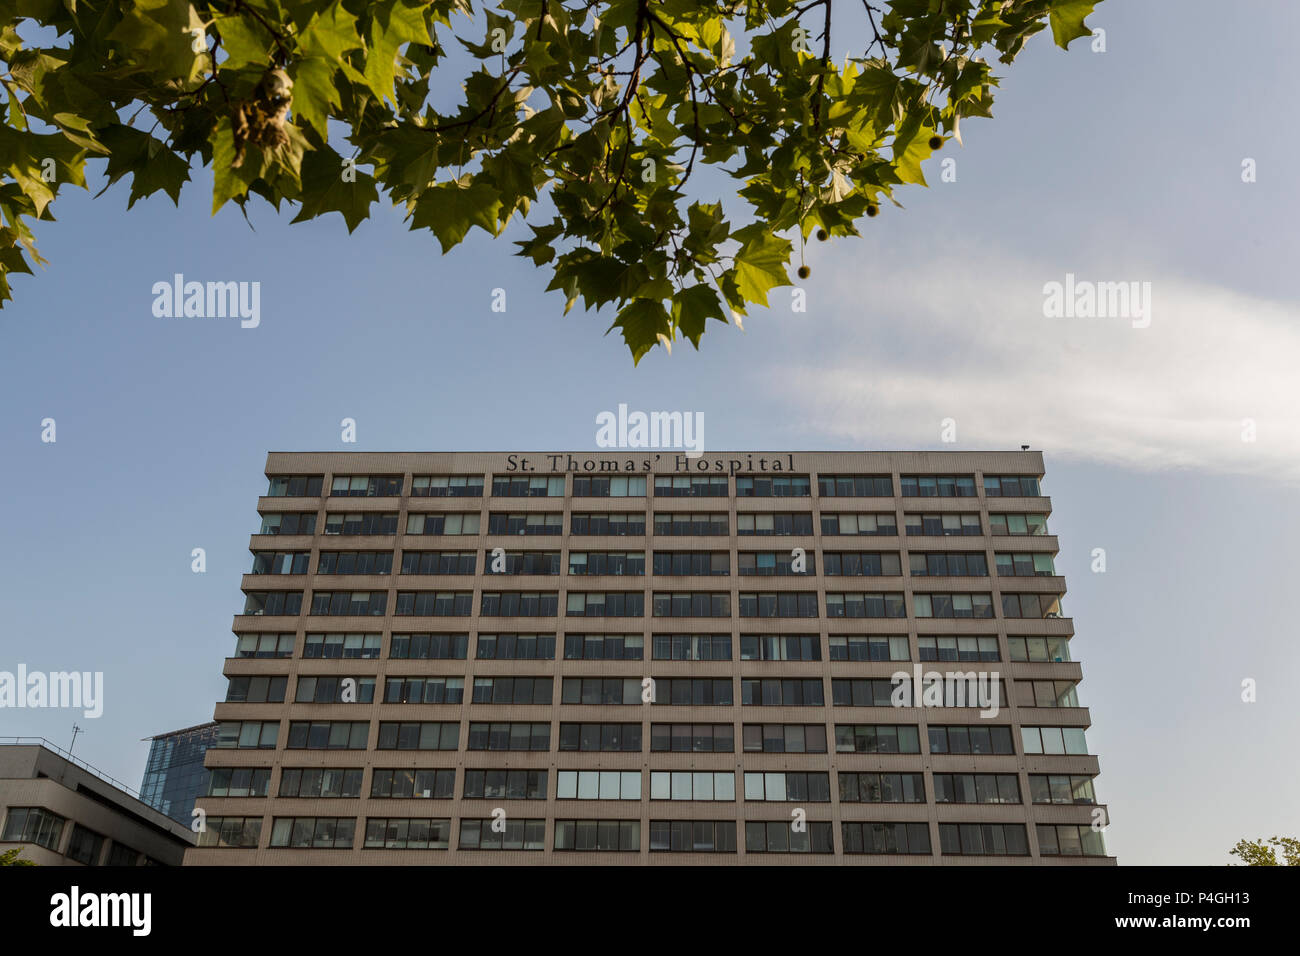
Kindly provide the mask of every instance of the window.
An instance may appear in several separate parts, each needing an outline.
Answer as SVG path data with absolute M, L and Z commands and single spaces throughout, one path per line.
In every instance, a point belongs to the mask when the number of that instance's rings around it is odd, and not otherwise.
M 596 800 L 641 800 L 641 771 L 593 770 L 558 770 L 557 775 L 556 799 Z
M 926 803 L 923 773 L 880 773 L 872 772 L 858 773 L 839 771 L 838 775 L 839 799 L 843 803 Z
M 975 485 L 973 476 L 964 476 L 902 475 L 900 481 L 901 497 L 976 497 Z
M 461 819 L 460 824 L 458 850 L 516 850 L 539 851 L 544 850 L 545 828 L 545 819 L 507 819 L 504 831 L 499 832 L 493 829 L 494 819 Z
M 450 847 L 451 819 L 413 818 L 367 818 L 364 848 L 445 850 Z
M 407 677 L 395 676 L 387 676 L 384 681 L 384 703 L 449 704 L 461 704 L 464 700 L 464 677 L 424 676 Z
M 845 753 L 915 754 L 920 753 L 918 728 L 914 725 L 888 725 L 838 724 L 834 727 L 836 752 Z
M 638 723 L 561 723 L 559 731 L 559 751 L 606 752 L 642 752 L 642 725 Z
M 494 476 L 491 493 L 495 497 L 563 497 L 565 493 L 565 476 L 537 476 L 531 477 L 509 476 Z
M 305 639 L 303 658 L 308 659 L 379 659 L 382 635 L 378 633 L 338 633 L 336 634 L 308 634 Z
M 463 633 L 415 633 L 411 634 L 393 633 L 390 650 L 390 659 L 421 659 L 442 660 L 446 659 L 461 660 L 466 659 L 468 635 Z
M 653 616 L 658 617 L 731 617 L 730 594 L 726 592 L 654 592 L 653 597 Z
M 512 591 L 494 592 L 484 591 L 481 595 L 480 615 L 486 616 L 521 617 L 529 616 L 556 617 L 558 613 L 558 592 L 540 592 Z
M 301 612 L 303 592 L 299 591 L 258 591 L 256 592 L 245 592 L 246 600 L 242 614 L 256 616 L 298 616 Z
M 1023 662 L 1066 662 L 1070 661 L 1068 637 L 1022 637 L 1010 636 L 1007 638 L 1011 661 Z
M 793 551 L 770 551 L 768 552 L 738 552 L 737 559 L 738 574 L 746 576 L 787 576 L 799 574 L 816 574 L 815 553 L 807 552 L 796 557 Z
M 992 754 L 1009 755 L 1015 752 L 1012 746 L 1011 729 L 1007 726 L 942 726 L 930 725 L 928 730 L 929 742 L 929 753 L 934 754 L 947 753 L 954 754 L 987 755 Z
M 737 852 L 735 821 L 680 821 L 650 820 L 650 852 L 708 852 L 731 853 Z
M 854 636 L 830 636 L 828 639 L 829 659 L 833 661 L 910 661 L 910 654 L 907 636 L 884 636 L 876 637 Z
M 886 707 L 891 706 L 891 698 L 896 686 L 890 678 L 870 679 L 846 679 L 836 678 L 831 681 L 833 706 L 848 707 Z M 901 685 L 910 699 L 910 682 Z M 902 706 L 913 706 L 908 699 Z
M 818 496 L 823 497 L 893 497 L 892 477 L 888 475 L 818 475 Z
M 1060 596 L 1046 593 L 1004 593 L 1002 595 L 1002 604 L 1003 616 L 1007 618 L 1033 618 L 1040 619 L 1061 617 Z
M 727 535 L 729 531 L 729 516 L 725 513 L 705 513 L 699 512 L 677 513 L 658 513 L 654 514 L 654 531 L 655 535 L 676 536 L 712 536 Z
M 1000 660 L 997 637 L 993 636 L 926 636 L 918 638 L 918 656 L 920 661 L 996 662 Z
M 278 796 L 283 797 L 325 799 L 353 799 L 360 798 L 363 770 L 359 768 L 282 768 Z
M 332 479 L 330 495 L 334 497 L 396 497 L 401 495 L 404 481 L 402 475 L 372 476 L 357 476 L 335 475 Z
M 736 497 L 808 497 L 811 493 L 809 476 L 745 476 L 736 478 Z
M 642 476 L 625 476 L 603 477 L 575 476 L 573 480 L 573 497 L 646 497 L 646 478 Z
M 274 817 L 269 847 L 275 848 L 349 849 L 353 848 L 356 818 L 331 817 Z
M 1049 552 L 1007 553 L 999 552 L 994 554 L 998 576 L 1051 576 L 1055 574 L 1053 555 Z
M 726 634 L 693 635 L 671 634 L 654 634 L 652 638 L 652 654 L 654 660 L 681 660 L 696 661 L 732 659 L 731 636 Z
M 566 616 L 609 617 L 644 617 L 644 592 L 575 592 L 571 591 L 567 593 Z
M 622 575 L 643 576 L 645 572 L 645 551 L 627 552 L 569 552 L 568 574 L 573 575 Z M 557 556 L 557 574 L 558 572 L 558 554 Z
M 1017 775 L 1013 774 L 964 774 L 934 773 L 933 778 L 936 803 L 969 804 L 1021 804 Z
M 940 851 L 945 855 L 962 855 L 1029 856 L 1025 826 L 1021 824 L 951 824 L 939 823 Z
M 741 682 L 741 705 L 778 706 L 824 706 L 824 690 L 821 678 L 744 678 Z
M 1001 476 L 995 476 L 985 475 L 983 479 L 985 497 L 1036 497 L 1041 495 L 1038 476 L 1023 475 Z
M 228 687 L 225 702 L 269 703 L 283 703 L 288 677 L 255 676 L 239 676 L 228 678 Z
M 278 476 L 269 478 L 269 489 L 266 496 L 273 497 L 316 497 L 321 495 L 323 480 L 322 475 L 314 476 Z
M 480 723 L 470 722 L 467 750 L 474 751 L 484 750 L 493 751 L 548 751 L 550 747 L 550 724 L 546 722 L 534 723 L 518 722 Z M 454 744 L 447 749 L 457 749 Z
M 205 828 L 197 835 L 197 846 L 208 848 L 257 848 L 260 841 L 262 817 L 221 817 L 207 816 Z
M 732 706 L 734 702 L 732 680 L 728 678 L 658 678 L 654 684 L 654 704 L 660 704 L 682 706 L 698 706 L 705 705 Z
M 472 591 L 398 591 L 395 614 L 399 616 L 469 616 L 472 612 Z
M 1094 805 L 1096 801 L 1091 777 L 1080 775 L 1046 774 L 1030 774 L 1029 779 L 1031 801 L 1035 804 Z
M 904 618 L 906 615 L 902 592 L 848 592 L 840 593 L 826 592 L 826 617 L 831 618 Z
M 40 807 L 10 807 L 6 817 L 3 834 L 0 838 L 3 842 L 17 842 L 32 843 L 57 852 L 64 824 L 67 822 L 65 818 Z
M 317 574 L 361 574 L 386 575 L 392 573 L 393 563 L 393 553 L 388 551 L 366 551 L 336 552 L 325 551 L 320 553 L 317 568 Z
M 462 797 L 473 799 L 519 799 L 546 800 L 548 770 L 498 769 L 466 769 Z
M 454 721 L 448 722 L 390 722 L 380 721 L 376 750 L 457 750 L 459 742 L 459 723 Z
M 1021 728 L 1022 745 L 1025 754 L 1059 754 L 1088 755 L 1084 729 L 1076 727 L 1040 727 L 1026 726 Z
M 829 576 L 901 576 L 901 565 L 899 552 L 826 552 L 824 556 L 825 574 Z
M 351 514 L 331 513 L 326 515 L 325 534 L 354 536 L 359 535 L 393 535 L 397 533 L 398 513 L 365 512 Z
M 566 704 L 595 705 L 637 705 L 641 703 L 642 681 L 639 677 L 620 678 L 614 677 L 564 677 L 562 681 L 561 703 Z
M 821 530 L 823 535 L 897 536 L 896 516 L 891 513 L 850 513 L 830 514 L 822 513 L 821 518 Z
M 317 516 L 315 512 L 286 512 L 264 515 L 258 534 L 268 535 L 311 535 L 315 533 Z
M 825 725 L 821 724 L 743 724 L 743 752 L 786 753 L 827 753 L 827 735 Z
M 482 497 L 484 482 L 483 475 L 474 476 L 413 476 L 411 497 Z
M 476 513 L 437 513 L 429 514 L 409 513 L 407 517 L 406 535 L 476 535 L 480 533 L 480 515 Z
M 439 769 L 421 769 L 408 767 L 389 769 L 376 768 L 372 773 L 371 798 L 388 799 L 450 799 L 454 798 L 455 770 L 451 768 Z
M 1050 708 L 1079 707 L 1076 686 L 1072 680 L 1018 680 L 1014 682 L 1017 706 Z
M 734 753 L 734 724 L 687 723 L 683 724 L 656 723 L 651 725 L 651 752 L 664 752 Z
M 909 556 L 910 572 L 912 576 L 989 576 L 986 555 L 982 552 L 911 552 Z
M 932 854 L 928 823 L 852 822 L 846 821 L 840 824 L 844 854 L 907 855 L 928 855 Z
M 728 477 L 723 476 L 656 476 L 654 482 L 654 493 L 656 497 L 728 497 L 729 493 Z
M 107 866 L 135 866 L 139 857 L 139 852 L 123 844 L 113 841 L 110 845 Z
M 384 616 L 387 605 L 387 591 L 313 591 L 310 614 L 315 615 L 346 616 Z
M 829 774 L 825 772 L 745 772 L 744 777 L 744 795 L 746 801 L 789 802 L 803 801 L 814 802 L 831 802 Z
M 269 788 L 270 768 L 234 767 L 218 767 L 210 769 L 207 795 L 217 797 L 267 797 Z M 281 795 L 285 795 L 282 781 Z
M 306 551 L 288 552 L 276 552 L 260 551 L 254 553 L 254 560 L 250 573 L 255 575 L 264 574 L 303 574 L 307 573 L 310 552 Z
M 1048 533 L 1046 525 L 1046 516 L 1042 514 L 1036 514 L 989 513 L 990 535 L 1044 535 Z
M 818 617 L 817 596 L 815 592 L 742 592 L 739 596 L 740 617 L 776 618 L 803 617 Z
M 469 575 L 476 573 L 476 553 L 469 551 L 403 551 L 400 568 L 400 574 L 422 574 Z M 556 562 L 558 566 L 558 553 L 555 553 Z M 391 571 L 391 555 L 388 567 Z M 557 573 L 558 569 L 548 573 Z M 545 573 L 540 571 L 528 573 Z
M 65 858 L 89 866 L 98 866 L 102 852 L 105 838 L 101 835 L 79 824 L 74 824 L 65 854 Z
M 555 660 L 556 636 L 552 634 L 486 634 L 480 633 L 477 640 L 476 655 L 478 659 L 493 660 Z
M 812 513 L 787 513 L 741 513 L 737 515 L 737 535 L 782 535 L 813 535 Z
M 1039 824 L 1036 829 L 1041 856 L 1095 856 L 1102 857 L 1106 855 L 1102 832 L 1087 825 L 1066 824 L 1050 825 Z
M 746 853 L 808 853 L 829 854 L 833 852 L 832 837 L 832 823 L 828 821 L 806 821 L 804 829 L 795 831 L 789 821 L 746 821 L 745 827 Z
M 645 517 L 643 512 L 615 513 L 572 513 L 570 521 L 571 533 L 575 535 L 597 535 L 612 536 L 645 535 Z M 559 534 L 562 527 L 560 515 L 555 515 L 555 530 L 544 532 Z
M 285 749 L 331 750 L 339 749 L 366 750 L 370 723 L 366 721 L 291 721 Z
M 977 536 L 983 534 L 979 515 L 975 513 L 949 513 L 905 513 L 905 533 L 910 536 Z
M 681 771 L 652 771 L 650 800 L 696 801 L 734 801 L 736 797 L 735 788 L 735 776 L 733 772 Z
M 526 676 L 474 677 L 472 704 L 490 703 L 494 704 L 547 705 L 552 703 L 553 679 L 549 676 L 530 677 Z
M 741 660 L 778 661 L 812 661 L 821 660 L 820 636 L 816 635 L 748 635 L 742 634 L 740 638 Z
M 275 749 L 278 737 L 279 721 L 222 721 L 218 726 L 216 748 L 245 749 Z
M 728 552 L 687 551 L 662 551 L 656 550 L 653 555 L 653 574 L 658 575 L 693 576 L 726 576 L 730 574 L 730 557 Z
M 914 595 L 914 613 L 917 618 L 994 618 L 991 598 L 988 593 L 919 593 Z
M 555 820 L 555 851 L 593 852 L 640 851 L 640 820 L 615 821 L 611 820 Z
M 644 656 L 644 637 L 639 635 L 609 634 L 566 634 L 564 640 L 564 660 L 642 660 Z

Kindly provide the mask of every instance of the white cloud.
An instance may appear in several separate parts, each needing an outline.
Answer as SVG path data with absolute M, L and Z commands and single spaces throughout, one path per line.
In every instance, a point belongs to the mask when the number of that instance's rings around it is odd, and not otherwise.
M 780 372 L 809 429 L 870 447 L 1016 448 L 1023 442 L 1059 458 L 1095 460 L 1149 469 L 1187 468 L 1300 479 L 1300 304 L 1268 301 L 1171 275 L 1079 267 L 1055 268 L 978 251 L 919 261 L 900 250 L 884 261 L 827 263 L 820 271 L 833 276 L 820 293 L 831 301 L 823 310 L 811 306 L 807 318 L 816 324 L 813 338 L 801 315 L 791 322 Z M 1068 270 L 1080 280 L 1151 282 L 1151 326 L 1140 329 L 1124 318 L 1044 318 L 1043 285 L 1064 279 Z M 940 421 L 955 418 L 958 443 L 940 446 Z M 1255 420 L 1256 441 L 1242 441 L 1244 419 Z

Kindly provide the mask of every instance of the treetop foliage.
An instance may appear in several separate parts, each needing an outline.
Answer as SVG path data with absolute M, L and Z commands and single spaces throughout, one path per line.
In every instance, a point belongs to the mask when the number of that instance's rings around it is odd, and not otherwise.
M 549 287 L 588 309 L 609 306 L 634 359 L 683 337 L 697 346 L 709 319 L 737 322 L 788 278 L 796 240 L 850 235 L 904 184 L 925 184 L 921 164 L 950 137 L 959 140 L 962 117 L 990 117 L 996 79 L 989 57 L 1009 65 L 1032 35 L 1049 27 L 1059 47 L 1091 32 L 1084 22 L 1096 0 L 506 0 L 485 10 L 454 0 L 0 0 L 0 57 L 8 108 L 0 132 L 0 304 L 11 297 L 8 273 L 29 273 L 38 256 L 30 222 L 47 219 L 61 185 L 84 186 L 87 160 L 103 159 L 108 183 L 129 179 L 128 206 L 160 191 L 178 202 L 196 160 L 214 171 L 213 211 L 257 197 L 296 208 L 295 222 L 337 212 L 353 231 L 383 194 L 403 209 L 412 229 L 431 229 L 445 253 L 476 227 L 497 236 L 517 214 L 531 233 L 516 252 L 553 272 Z M 691 176 L 705 166 L 735 179 L 745 221 L 729 220 L 719 198 L 695 195 Z M 832 32 L 867 38 L 863 55 L 832 62 Z M 457 81 L 463 91 L 453 112 L 439 112 L 430 103 Z M 465 77 L 450 70 L 464 50 L 479 62 Z

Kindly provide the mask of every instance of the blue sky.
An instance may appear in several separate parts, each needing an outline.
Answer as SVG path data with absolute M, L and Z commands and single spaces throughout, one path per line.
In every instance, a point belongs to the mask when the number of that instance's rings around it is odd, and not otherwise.
M 265 205 L 251 208 L 254 232 L 234 208 L 209 217 L 208 176 L 200 174 L 177 210 L 160 198 L 125 213 L 125 184 L 98 199 L 66 191 L 37 237 L 50 266 L 15 281 L 0 352 L 0 494 L 8 509 L 0 558 L 0 669 L 105 671 L 105 715 L 90 722 L 67 711 L 5 711 L 0 734 L 42 735 L 66 747 L 74 720 L 87 730 L 75 753 L 114 776 L 138 784 L 150 735 L 210 719 L 237 609 L 266 451 L 340 449 L 339 420 L 356 418 L 359 450 L 592 449 L 596 413 L 625 401 L 631 408 L 704 411 L 708 448 L 1042 448 L 1076 635 L 1081 701 L 1093 711 L 1089 743 L 1102 762 L 1097 795 L 1112 807 L 1108 846 L 1125 863 L 1224 863 L 1237 838 L 1295 834 L 1300 764 L 1290 758 L 1300 719 L 1289 693 L 1300 661 L 1289 604 L 1290 543 L 1298 538 L 1300 308 L 1292 284 L 1300 251 L 1293 166 L 1300 130 L 1275 107 L 1295 78 L 1291 44 L 1300 14 L 1287 2 L 1242 4 L 1248 28 L 1205 33 L 1222 10 L 1203 0 L 1109 1 L 1091 22 L 1107 31 L 1107 52 L 1059 51 L 1040 35 L 1005 76 L 992 119 L 965 123 L 954 183 L 926 164 L 932 188 L 907 190 L 855 239 L 810 246 L 807 313 L 791 313 L 786 289 L 737 329 L 714 323 L 699 354 L 684 343 L 633 365 L 605 316 L 572 312 L 509 243 L 479 234 L 446 258 L 428 233 L 410 233 L 387 208 L 349 237 L 339 218 L 293 226 Z M 1147 330 L 1120 320 L 1043 318 L 1041 287 L 1070 271 L 1085 279 L 1151 281 L 1154 319 Z M 178 272 L 197 280 L 261 281 L 261 325 L 154 318 L 151 287 Z M 940 420 L 957 420 L 957 445 L 939 443 Z M 207 549 L 207 574 L 190 573 L 192 548 Z M 57 419 L 58 443 L 40 442 L 41 419 Z M 1107 573 L 1088 570 L 1094 547 L 1107 549 Z M 1258 702 L 1240 701 L 1244 678 L 1258 680 Z M 1241 182 L 1243 158 L 1257 160 L 1258 182 Z M 490 311 L 496 287 L 507 289 L 507 312 Z M 1242 419 L 1256 420 L 1257 441 L 1241 441 Z

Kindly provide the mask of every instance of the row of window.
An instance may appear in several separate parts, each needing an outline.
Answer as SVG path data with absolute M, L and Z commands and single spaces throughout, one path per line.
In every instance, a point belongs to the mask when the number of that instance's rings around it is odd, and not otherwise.
M 904 529 L 907 536 L 972 536 L 984 533 L 978 513 L 906 513 Z M 895 513 L 825 513 L 820 516 L 821 533 L 826 536 L 898 536 Z M 654 513 L 653 533 L 662 536 L 728 536 L 730 524 L 728 513 Z M 644 536 L 647 523 L 643 512 L 618 512 L 610 513 L 571 513 L 570 530 L 573 535 L 618 536 Z M 405 532 L 409 535 L 480 535 L 483 529 L 479 512 L 408 513 Z M 738 513 L 737 535 L 813 535 L 812 513 Z M 498 535 L 560 535 L 563 531 L 563 513 L 491 513 L 486 533 Z M 331 535 L 395 535 L 399 526 L 398 512 L 349 514 L 327 513 L 324 533 Z M 277 512 L 262 516 L 259 535 L 313 535 L 317 529 L 316 512 Z M 989 513 L 989 533 L 994 536 L 1047 534 L 1046 515 L 1026 513 Z
M 928 823 L 844 821 L 840 826 L 843 854 L 898 855 L 932 855 Z M 1023 824 L 939 824 L 939 842 L 941 855 L 994 856 L 1029 856 L 1026 828 Z M 545 819 L 462 818 L 459 822 L 457 850 L 541 851 L 545 848 Z M 636 852 L 640 850 L 640 820 L 558 820 L 554 821 L 554 850 L 564 852 Z M 363 849 L 450 850 L 451 818 L 370 818 L 365 818 Z M 745 821 L 745 853 L 834 853 L 831 822 L 807 821 L 798 828 L 785 821 Z M 736 821 L 649 821 L 649 851 L 736 853 Z M 355 849 L 355 817 L 274 817 L 268 847 L 273 848 L 324 849 Z M 1041 856 L 1105 856 L 1101 833 L 1086 826 L 1037 826 Z M 197 844 L 201 847 L 257 848 L 261 840 L 261 817 L 211 817 Z
M 893 481 L 890 475 L 817 475 L 818 495 L 826 497 L 893 497 Z M 811 497 L 811 480 L 809 475 L 746 475 L 735 477 L 737 497 Z M 904 475 L 899 478 L 902 497 L 975 497 L 974 476 Z M 491 489 L 492 496 L 517 497 L 564 497 L 566 482 L 564 475 L 541 476 L 493 475 Z M 375 497 L 400 497 L 404 482 L 403 475 L 334 475 L 330 487 L 330 496 Z M 574 497 L 645 497 L 647 484 L 646 476 L 574 476 Z M 729 493 L 727 476 L 655 476 L 653 486 L 656 496 L 726 497 Z M 482 496 L 484 476 L 437 476 L 413 475 L 412 496 Z M 324 476 L 278 476 L 269 479 L 268 497 L 320 497 Z M 1038 476 L 983 476 L 985 496 L 1038 496 L 1040 492 Z
M 742 618 L 818 618 L 818 592 L 783 591 L 779 592 L 739 592 L 738 616 Z M 903 592 L 825 592 L 826 618 L 905 618 L 907 614 Z M 479 615 L 510 617 L 559 617 L 559 592 L 550 591 L 483 591 L 480 595 Z M 566 592 L 565 617 L 645 617 L 645 595 L 643 591 Z M 930 592 L 913 594 L 914 618 L 995 618 L 991 593 Z M 651 609 L 652 617 L 732 617 L 730 592 L 652 592 Z M 395 616 L 438 616 L 467 617 L 473 614 L 473 590 L 452 591 L 396 591 Z M 388 591 L 313 591 L 308 613 L 317 616 L 385 616 L 388 604 Z M 1061 617 L 1060 595 L 1045 593 L 1003 593 L 999 596 L 1004 619 L 1041 619 Z M 302 614 L 303 591 L 245 591 L 244 616 L 294 616 Z
M 927 730 L 928 754 L 1014 755 L 1011 726 L 930 725 Z M 920 731 L 913 725 L 835 724 L 833 732 L 836 753 L 875 753 L 920 754 Z M 470 722 L 466 751 L 550 751 L 552 725 L 548 722 Z M 379 721 L 375 750 L 459 750 L 460 728 L 458 721 Z M 285 750 L 368 750 L 369 721 L 293 721 L 289 721 Z M 1021 754 L 1088 754 L 1084 729 L 1075 727 L 1033 727 L 1021 727 Z M 221 721 L 215 746 L 220 749 L 277 749 L 280 721 Z M 582 749 L 583 727 L 601 727 L 602 743 L 606 725 L 560 724 L 560 750 Z M 615 741 L 615 750 L 626 752 L 633 739 L 624 734 Z M 710 739 L 719 740 L 715 724 Z M 639 732 L 636 736 L 637 751 L 640 747 Z M 806 728 L 803 739 L 807 747 Z
M 739 635 L 740 660 L 769 661 L 821 661 L 821 635 Z M 997 636 L 981 636 L 917 636 L 918 660 L 925 662 L 1000 662 Z M 563 635 L 564 660 L 643 660 L 645 637 L 632 634 L 567 634 Z M 732 660 L 732 636 L 725 634 L 687 635 L 656 634 L 651 636 L 652 660 Z M 477 660 L 555 660 L 556 634 L 479 634 L 476 643 Z M 909 640 L 906 636 L 830 636 L 826 638 L 829 661 L 910 661 Z M 466 633 L 392 634 L 389 659 L 466 660 L 470 635 Z M 381 633 L 306 634 L 302 653 L 304 659 L 380 659 Z M 1069 662 L 1068 637 L 1008 636 L 1009 659 L 1014 662 Z M 297 637 L 290 633 L 257 633 L 237 636 L 236 658 L 291 658 Z
M 155 861 L 127 845 L 116 840 L 109 841 L 102 835 L 78 823 L 73 823 L 61 855 L 70 861 L 89 866 L 115 866 L 156 865 Z M 68 820 L 62 816 L 42 807 L 9 807 L 0 834 L 0 843 L 31 843 L 58 853 Z M 107 842 L 109 851 L 105 857 L 104 848 Z

